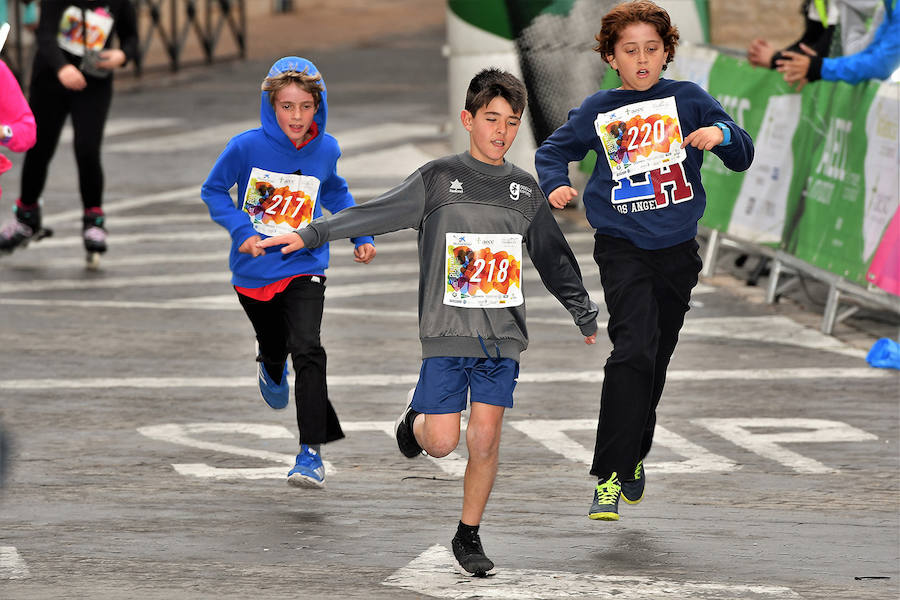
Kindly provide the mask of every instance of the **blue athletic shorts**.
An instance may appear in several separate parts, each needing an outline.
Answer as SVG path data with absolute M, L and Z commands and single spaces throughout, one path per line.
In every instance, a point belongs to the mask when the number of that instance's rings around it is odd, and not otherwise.
M 460 412 L 466 409 L 470 389 L 472 402 L 477 402 L 509 408 L 513 407 L 513 392 L 519 372 L 519 363 L 511 358 L 431 357 L 423 360 L 412 402 L 412 406 L 415 411 L 428 414 L 446 414 Z

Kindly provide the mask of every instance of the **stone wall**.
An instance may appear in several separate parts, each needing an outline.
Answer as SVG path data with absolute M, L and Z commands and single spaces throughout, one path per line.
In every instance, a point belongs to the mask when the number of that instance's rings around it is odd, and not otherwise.
M 778 48 L 784 47 L 800 38 L 803 30 L 803 18 L 800 12 L 801 0 L 709 0 L 711 44 L 741 50 L 745 50 L 751 40 L 757 37 L 765 39 Z

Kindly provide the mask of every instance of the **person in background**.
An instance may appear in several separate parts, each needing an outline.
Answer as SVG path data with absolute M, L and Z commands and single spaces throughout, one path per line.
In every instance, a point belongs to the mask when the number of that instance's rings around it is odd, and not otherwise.
M 0 233 L 0 250 L 11 251 L 26 244 L 41 231 L 42 214 L 39 202 L 47 179 L 49 164 L 55 152 L 64 123 L 70 115 L 74 132 L 74 146 L 83 212 L 82 224 L 83 242 L 92 266 L 107 249 L 107 233 L 102 205 L 104 182 L 101 158 L 101 141 L 113 94 L 112 73 L 137 57 L 138 45 L 135 11 L 131 0 L 43 0 L 40 5 L 40 17 L 36 36 L 37 50 L 33 63 L 28 99 L 37 124 L 37 142 L 26 154 L 21 175 L 20 196 L 14 206 L 15 220 Z M 113 48 L 113 41 L 117 36 L 120 48 Z
M 868 46 L 856 53 L 838 57 L 824 57 L 813 49 L 800 47 L 800 51 L 784 51 L 782 57 L 776 60 L 777 70 L 782 73 L 786 82 L 797 85 L 798 90 L 808 83 L 819 80 L 834 81 L 842 81 L 854 84 L 870 79 L 887 80 L 900 66 L 900 2 L 896 0 L 883 0 L 873 19 L 874 34 Z

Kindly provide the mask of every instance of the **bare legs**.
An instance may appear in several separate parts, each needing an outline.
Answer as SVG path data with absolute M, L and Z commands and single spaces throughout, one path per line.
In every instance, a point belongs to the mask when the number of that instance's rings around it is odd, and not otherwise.
M 466 433 L 466 442 L 469 456 L 464 479 L 464 491 L 462 515 L 461 521 L 468 525 L 479 525 L 496 477 L 504 407 L 485 404 L 477 401 L 471 403 L 470 415 Z M 413 431 L 416 439 L 429 456 L 444 457 L 457 447 L 460 435 L 460 412 L 449 414 L 418 414 L 413 423 Z

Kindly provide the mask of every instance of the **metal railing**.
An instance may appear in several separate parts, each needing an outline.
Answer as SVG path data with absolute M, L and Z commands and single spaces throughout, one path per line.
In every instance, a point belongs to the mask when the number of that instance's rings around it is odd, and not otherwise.
M 168 70 L 174 72 L 184 67 L 245 58 L 247 49 L 247 21 L 245 0 L 131 0 L 135 7 L 139 37 L 139 57 L 131 66 L 135 77 L 149 71 Z M 26 83 L 34 50 L 23 24 L 23 8 L 19 2 L 12 2 L 9 17 L 11 27 L 10 38 L 2 52 L 2 57 L 21 83 Z

